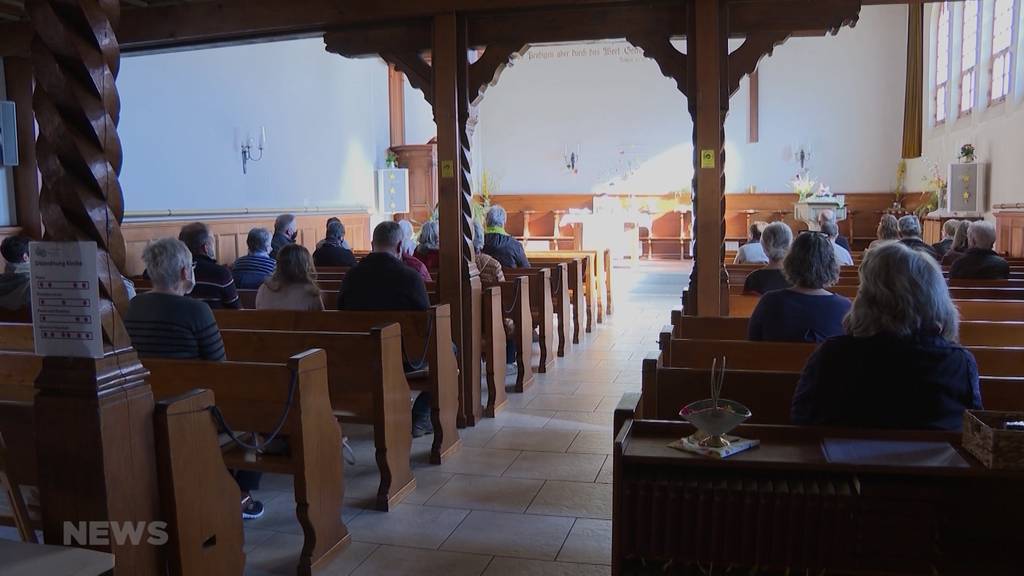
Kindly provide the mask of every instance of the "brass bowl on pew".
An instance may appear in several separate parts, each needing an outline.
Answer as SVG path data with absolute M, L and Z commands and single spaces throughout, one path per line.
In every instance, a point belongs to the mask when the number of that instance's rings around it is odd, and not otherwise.
M 752 413 L 747 407 L 735 401 L 724 399 L 717 399 L 717 407 L 714 399 L 705 399 L 688 404 L 680 410 L 679 416 L 697 428 L 698 432 L 691 437 L 693 441 L 703 447 L 716 448 L 724 448 L 731 444 L 724 436 L 751 417 Z

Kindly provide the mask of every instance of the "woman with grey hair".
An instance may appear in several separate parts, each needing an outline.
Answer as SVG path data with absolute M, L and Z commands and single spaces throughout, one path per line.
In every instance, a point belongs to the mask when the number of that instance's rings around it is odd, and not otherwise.
M 748 339 L 755 341 L 820 342 L 830 337 L 842 334 L 842 320 L 850 308 L 849 300 L 825 290 L 839 279 L 839 266 L 832 243 L 826 235 L 819 232 L 804 232 L 796 238 L 783 262 L 783 272 L 793 287 L 768 293 L 762 296 L 750 319 L 748 327 Z
M 523 268 L 531 266 L 521 243 L 507 232 L 504 227 L 507 221 L 507 212 L 501 205 L 492 205 L 488 210 L 485 216 L 486 225 L 483 252 L 499 261 L 503 267 L 512 268 Z
M 977 365 L 970 352 L 957 344 L 959 317 L 939 267 L 930 257 L 897 242 L 871 251 L 860 268 L 860 288 L 852 310 L 844 322 L 845 334 L 827 341 L 808 359 L 793 399 L 792 419 L 795 424 L 889 428 L 960 430 L 964 410 L 982 408 Z
M 481 282 L 488 284 L 493 284 L 505 280 L 500 262 L 494 258 L 486 254 L 482 253 L 485 233 L 483 227 L 478 220 L 473 220 L 474 230 L 473 242 L 475 257 L 475 262 L 479 271 Z
M 748 275 L 744 284 L 744 294 L 762 295 L 771 291 L 789 288 L 791 284 L 786 278 L 782 270 L 784 260 L 788 252 L 793 239 L 792 231 L 788 225 L 783 222 L 774 222 L 767 225 L 761 236 L 761 244 L 769 262 L 765 267 L 755 271 Z
M 418 239 L 418 245 L 415 251 L 415 256 L 425 265 L 427 269 L 438 269 L 440 264 L 439 241 L 439 229 L 437 220 L 431 220 L 422 225 Z
M 867 251 L 879 246 L 899 241 L 899 233 L 898 222 L 895 216 L 891 214 L 883 214 L 876 231 L 876 239 L 869 244 Z
M 766 226 L 765 222 L 758 221 L 751 224 L 749 228 L 749 234 L 748 241 L 738 248 L 733 264 L 769 264 L 770 260 L 762 246 L 762 234 Z

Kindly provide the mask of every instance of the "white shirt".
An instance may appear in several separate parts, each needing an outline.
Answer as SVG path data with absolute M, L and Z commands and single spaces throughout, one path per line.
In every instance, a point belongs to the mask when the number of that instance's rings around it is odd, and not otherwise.
M 748 242 L 740 247 L 735 258 L 734 264 L 768 264 L 769 260 L 760 242 Z
M 849 251 L 835 243 L 834 239 L 832 243 L 837 261 L 839 262 L 840 266 L 853 266 L 854 264 L 852 257 Z

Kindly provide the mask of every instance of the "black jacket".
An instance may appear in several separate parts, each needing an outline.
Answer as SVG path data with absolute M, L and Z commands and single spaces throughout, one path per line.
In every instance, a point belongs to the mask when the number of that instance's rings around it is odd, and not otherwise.
M 522 245 L 519 241 L 509 235 L 497 233 L 487 233 L 485 236 L 484 246 L 482 252 L 498 260 L 501 264 L 503 268 L 523 268 L 531 266 Z
M 931 246 L 936 251 L 939 256 L 941 261 L 950 250 L 952 248 L 952 244 L 953 240 L 951 238 L 947 238 Z
M 1010 275 L 1010 267 L 1008 262 L 993 251 L 988 249 L 970 248 L 958 259 L 951 266 L 949 275 L 950 279 L 975 279 L 979 280 L 1000 279 L 1008 279 Z
M 353 311 L 394 310 L 427 310 L 430 305 L 424 282 L 418 273 L 394 256 L 382 253 L 371 253 L 365 257 L 344 276 L 338 298 L 338 309 Z
M 912 249 L 926 253 L 932 256 L 937 262 L 941 262 L 942 258 L 933 247 L 919 238 L 913 237 L 900 239 L 900 242 Z
M 274 234 L 272 238 L 270 256 L 276 260 L 277 255 L 281 248 L 287 245 L 295 242 L 294 238 L 280 232 Z
M 329 243 L 325 242 L 318 247 L 313 255 L 313 259 L 315 267 L 354 267 L 357 262 L 353 252 L 338 244 Z

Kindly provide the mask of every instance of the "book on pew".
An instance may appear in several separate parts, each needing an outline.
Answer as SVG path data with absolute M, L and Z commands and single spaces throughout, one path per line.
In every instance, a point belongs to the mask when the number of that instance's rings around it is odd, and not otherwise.
M 822 442 L 822 448 L 828 463 L 882 466 L 964 468 L 971 467 L 948 442 L 899 441 L 831 438 L 824 438 Z

